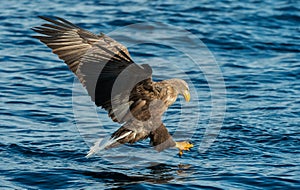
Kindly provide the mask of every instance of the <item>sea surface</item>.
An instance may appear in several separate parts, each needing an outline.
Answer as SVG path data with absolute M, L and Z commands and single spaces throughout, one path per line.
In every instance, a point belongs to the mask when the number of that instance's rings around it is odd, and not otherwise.
M 252 0 L 238 1 L 228 0 L 214 1 L 210 0 L 196 1 L 191 0 L 125 1 L 69 1 L 55 0 L 47 1 L 12 0 L 0 2 L 0 63 L 0 189 L 205 189 L 300 189 L 300 0 Z M 89 149 L 98 138 L 109 135 L 120 126 L 111 121 L 103 110 L 95 107 L 67 66 L 43 44 L 31 36 L 35 35 L 31 28 L 45 23 L 38 15 L 61 17 L 97 34 L 101 32 L 109 34 L 128 47 L 133 60 L 139 64 L 148 63 L 153 69 L 153 80 L 160 80 L 172 78 L 181 78 L 187 81 L 191 90 L 191 101 L 187 104 L 182 97 L 164 114 L 164 123 L 176 140 L 190 140 L 194 145 L 193 149 L 179 157 L 175 148 L 158 153 L 149 146 L 149 140 L 104 151 L 87 160 L 85 156 Z

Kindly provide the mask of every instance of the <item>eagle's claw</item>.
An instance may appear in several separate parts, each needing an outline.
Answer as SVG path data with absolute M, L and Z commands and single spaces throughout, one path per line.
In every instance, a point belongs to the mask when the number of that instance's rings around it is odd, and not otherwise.
M 183 153 L 184 150 L 189 151 L 191 147 L 192 148 L 193 146 L 194 145 L 186 141 L 182 141 L 184 142 L 176 142 L 176 146 L 179 150 L 179 156 L 181 157 Z

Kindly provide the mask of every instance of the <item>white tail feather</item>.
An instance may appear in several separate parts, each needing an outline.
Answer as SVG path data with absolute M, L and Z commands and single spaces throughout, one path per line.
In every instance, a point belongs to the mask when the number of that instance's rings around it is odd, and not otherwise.
M 91 147 L 87 155 L 86 154 L 86 158 L 88 158 L 102 150 L 116 142 L 121 139 L 124 138 L 132 133 L 132 131 L 129 131 L 124 134 L 116 138 L 109 138 L 111 137 L 102 138 L 98 139 L 94 144 L 95 145 Z

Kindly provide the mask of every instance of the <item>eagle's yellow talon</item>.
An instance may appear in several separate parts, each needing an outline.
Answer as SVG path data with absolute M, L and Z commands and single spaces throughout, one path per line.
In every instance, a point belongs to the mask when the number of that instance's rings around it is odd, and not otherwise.
M 182 156 L 183 152 L 181 149 L 178 154 L 180 157 Z
M 193 146 L 194 145 L 186 141 L 182 141 L 184 142 L 176 142 L 176 146 L 179 150 L 179 156 L 181 157 L 183 153 L 184 150 L 189 151 L 191 147 L 192 148 Z

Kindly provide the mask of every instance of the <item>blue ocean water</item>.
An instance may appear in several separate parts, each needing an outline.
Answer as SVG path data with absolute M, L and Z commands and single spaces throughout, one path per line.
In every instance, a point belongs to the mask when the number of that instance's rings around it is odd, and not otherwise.
M 265 1 L 250 0 L 239 2 L 230 0 L 218 1 L 174 1 L 168 0 L 160 1 L 63 1 L 57 0 L 36 2 L 25 0 L 21 1 L 14 0 L 1 2 L 0 23 L 1 54 L 0 81 L 1 86 L 0 97 L 0 159 L 0 189 L 109 189 L 117 188 L 182 189 L 300 189 L 300 77 L 300 2 L 291 0 Z M 90 147 L 76 122 L 73 102 L 74 76 L 63 63 L 45 46 L 31 36 L 36 34 L 29 28 L 45 23 L 37 15 L 59 16 L 67 19 L 84 28 L 96 33 L 102 32 L 108 33 L 131 24 L 144 23 L 158 23 L 183 29 L 193 34 L 205 44 L 214 56 L 216 62 L 222 72 L 226 89 L 226 110 L 221 130 L 216 140 L 206 152 L 202 153 L 197 151 L 209 120 L 209 114 L 212 108 L 212 98 L 211 89 L 203 71 L 190 67 L 188 59 L 169 47 L 158 44 L 140 44 L 128 49 L 136 63 L 148 63 L 154 68 L 154 79 L 181 77 L 182 73 L 176 71 L 173 65 L 187 73 L 194 92 L 198 93 L 199 99 L 194 98 L 185 110 L 194 110 L 196 104 L 200 106 L 198 123 L 190 139 L 196 147 L 179 158 L 172 149 L 159 154 L 146 148 L 149 142 L 137 144 L 127 153 L 130 157 L 120 158 L 119 149 L 128 150 L 126 146 L 89 159 L 84 158 Z M 173 134 L 179 122 L 178 117 L 181 111 L 181 99 L 166 112 L 165 123 Z M 112 132 L 119 126 L 109 120 L 104 112 L 98 110 L 104 130 Z M 196 113 L 188 113 L 183 119 L 185 124 L 192 120 Z M 130 38 L 136 31 L 119 33 L 121 37 Z M 181 133 L 190 133 L 189 126 L 185 126 Z M 98 136 L 97 126 L 93 126 L 89 131 L 95 130 Z M 160 36 L 156 36 L 156 40 L 160 40 Z M 135 41 L 144 37 L 140 36 Z

